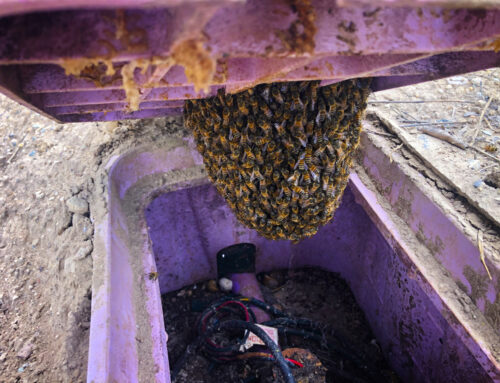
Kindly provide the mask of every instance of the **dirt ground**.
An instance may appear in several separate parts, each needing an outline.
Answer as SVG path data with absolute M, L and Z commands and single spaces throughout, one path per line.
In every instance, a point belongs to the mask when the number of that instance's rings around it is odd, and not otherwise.
M 377 93 L 371 96 L 368 113 L 375 112 L 380 116 L 387 117 L 396 122 L 397 135 L 422 159 L 433 166 L 437 173 L 483 214 L 500 227 L 500 181 L 494 181 L 500 179 L 500 69 L 491 69 L 462 76 L 457 76 L 433 82 L 428 82 Z M 427 134 L 429 130 L 450 136 L 458 145 L 467 146 L 463 149 L 449 142 Z
M 93 210 L 92 199 L 94 188 L 93 176 L 111 154 L 123 152 L 138 140 L 153 140 L 155 136 L 179 127 L 180 121 L 162 119 L 120 123 L 92 123 L 59 125 L 48 119 L 38 115 L 0 95 L 0 382 L 85 382 L 89 328 L 92 270 Z M 434 104 L 408 104 L 404 111 L 420 121 L 446 119 L 450 121 L 466 119 L 471 123 L 447 128 L 458 137 L 470 137 L 489 96 L 496 97 L 485 113 L 487 122 L 482 123 L 476 144 L 482 149 L 488 143 L 500 149 L 499 84 L 499 69 L 466 75 L 454 83 L 446 79 L 435 82 L 377 94 L 371 100 L 445 99 L 470 100 L 471 104 L 458 103 Z M 488 194 L 477 200 L 478 206 L 497 208 L 499 191 L 483 181 L 490 172 L 498 169 L 493 161 L 471 149 L 461 150 L 453 154 L 453 161 L 449 161 L 448 143 L 410 131 L 408 136 L 415 136 L 417 140 L 438 145 L 442 149 L 430 151 L 434 154 L 443 150 L 444 164 L 455 163 L 463 168 L 443 169 L 445 175 L 473 185 L 463 193 Z M 396 107 L 395 117 L 399 119 L 404 104 L 378 106 L 388 113 Z M 468 169 L 467 177 L 460 176 L 463 169 Z

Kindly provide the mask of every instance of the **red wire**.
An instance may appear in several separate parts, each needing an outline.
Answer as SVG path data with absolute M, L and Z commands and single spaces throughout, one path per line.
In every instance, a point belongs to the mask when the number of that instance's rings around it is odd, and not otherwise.
M 244 310 L 245 316 L 245 321 L 249 321 L 250 317 L 249 312 L 246 306 L 240 302 L 235 300 L 231 300 L 223 303 L 216 308 L 214 313 L 208 313 L 212 315 L 208 315 L 203 318 L 202 319 L 202 330 L 205 331 L 206 327 L 206 323 L 207 319 L 213 315 L 215 313 L 220 309 L 231 304 L 235 304 L 239 306 Z M 207 338 L 206 341 L 214 347 L 219 347 L 216 343 L 211 340 L 211 339 Z
M 301 368 L 305 367 L 304 366 L 302 363 L 290 358 L 284 358 L 288 361 Z

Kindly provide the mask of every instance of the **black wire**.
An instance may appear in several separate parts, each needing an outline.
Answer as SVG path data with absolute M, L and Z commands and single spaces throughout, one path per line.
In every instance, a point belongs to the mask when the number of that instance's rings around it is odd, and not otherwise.
M 262 340 L 273 356 L 275 361 L 280 369 L 286 383 L 295 383 L 295 380 L 286 359 L 284 358 L 278 345 L 271 339 L 267 333 L 254 323 L 238 320 L 230 320 L 219 323 L 218 328 L 211 328 L 206 332 L 208 333 L 226 329 L 245 329 L 250 331 Z

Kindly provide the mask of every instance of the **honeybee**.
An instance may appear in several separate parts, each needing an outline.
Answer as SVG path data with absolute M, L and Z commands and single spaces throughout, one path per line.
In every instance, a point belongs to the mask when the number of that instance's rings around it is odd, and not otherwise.
M 315 158 L 320 158 L 325 150 L 326 146 L 324 145 L 320 146 L 319 148 L 315 150 L 314 155 Z
M 286 120 L 284 120 L 280 123 L 282 124 L 276 123 L 273 125 L 275 126 L 278 136 L 283 136 L 285 133 Z
M 197 149 L 199 153 L 203 155 L 206 150 L 205 145 L 201 144 L 202 143 L 198 143 L 197 145 Z
M 488 152 L 493 153 L 497 151 L 498 150 L 496 146 L 491 144 L 487 144 L 486 146 L 485 144 L 484 150 Z
M 266 216 L 265 212 L 261 209 L 257 207 L 255 210 L 255 212 L 259 218 L 265 218 Z
M 329 176 L 327 174 L 323 174 L 321 178 L 322 182 L 322 190 L 326 192 L 328 187 L 329 180 Z
M 288 186 L 285 182 L 282 182 L 282 189 L 283 193 L 288 197 L 286 198 L 290 198 L 292 193 L 291 189 Z
M 270 141 L 270 137 L 266 136 L 256 136 L 258 137 L 254 137 L 254 141 L 256 145 L 261 146 L 266 146 L 264 145 Z
M 238 140 L 239 139 L 241 135 L 240 132 L 234 124 L 231 124 L 230 127 L 230 137 L 233 137 L 234 140 Z
M 255 134 L 256 132 L 255 120 L 253 116 L 248 116 L 247 119 L 247 125 L 252 134 Z
M 249 139 L 247 130 L 246 129 L 241 133 L 241 137 L 240 142 L 242 145 L 246 145 L 248 143 Z
M 242 161 L 240 165 L 244 168 L 247 169 L 252 169 L 255 165 L 254 161 L 248 158 L 247 158 L 243 161 Z
M 294 193 L 302 195 L 304 191 L 303 188 L 298 185 L 293 184 L 291 188 Z
M 159 273 L 155 271 L 151 271 L 153 272 L 148 273 L 148 279 L 152 281 L 156 281 L 158 279 Z
M 314 182 L 319 180 L 319 173 L 317 168 L 315 164 L 311 164 L 309 167 L 309 171 Z
M 293 143 L 289 140 L 285 138 L 286 139 L 282 139 L 281 141 L 286 149 L 287 151 L 291 151 L 295 148 L 294 147 Z
M 332 90 L 331 86 L 324 86 L 326 87 L 322 87 L 321 90 L 323 95 L 327 100 L 332 94 Z
M 264 173 L 265 177 L 270 177 L 273 171 L 273 169 L 272 165 L 268 163 L 268 164 L 265 165 L 264 169 Z
M 248 146 L 244 146 L 243 149 L 244 147 L 244 152 L 247 157 L 252 160 L 255 160 L 255 157 L 250 147 Z
M 268 133 L 271 127 L 268 121 L 261 117 L 260 117 L 257 122 L 257 123 L 262 130 L 267 133 Z
M 265 85 L 263 88 L 262 92 L 261 90 L 261 95 L 267 103 L 268 101 L 269 103 L 269 95 L 270 91 L 269 90 L 269 86 Z
M 331 182 L 329 182 L 327 186 L 326 194 L 330 196 L 333 196 L 334 194 L 334 184 Z
M 283 229 L 279 226 L 277 226 L 275 230 L 275 233 L 278 238 L 283 238 L 284 236 Z
M 261 152 L 260 151 L 256 151 L 258 152 L 254 153 L 255 157 L 255 160 L 257 164 L 262 165 L 264 163 L 264 159 Z
M 223 125 L 227 126 L 229 122 L 230 112 L 229 108 L 225 107 L 224 109 L 223 107 Z
M 252 192 L 256 192 L 257 190 L 256 185 L 255 187 L 254 183 L 249 180 L 248 179 L 245 183 L 246 187 L 252 191 Z
M 327 158 L 326 162 L 327 162 L 325 169 L 325 172 L 328 173 L 332 173 L 334 170 L 336 161 L 331 159 Z
M 271 118 L 272 116 L 273 115 L 271 110 L 267 104 L 263 102 L 262 102 L 260 103 L 259 104 L 259 108 L 264 115 L 268 118 Z
M 310 193 L 313 194 L 317 191 L 320 186 L 320 184 L 315 180 L 312 185 L 310 189 Z M 319 176 L 317 176 L 318 178 L 319 181 Z
M 290 173 L 287 169 L 282 167 L 280 170 L 281 172 L 281 176 L 282 174 L 283 179 L 287 180 L 290 174 Z
M 275 101 L 276 100 L 279 104 L 283 104 L 284 102 L 282 96 L 277 87 L 272 87 L 271 90 L 271 94 Z
M 300 98 L 299 92 L 297 91 L 293 91 L 292 94 L 292 101 L 293 101 L 291 110 L 300 110 L 304 108 L 304 106 Z
M 221 135 L 219 138 L 220 142 L 225 149 L 228 149 L 229 147 L 228 142 L 225 136 Z
M 278 220 L 282 221 L 286 219 L 287 218 L 289 214 L 288 209 L 278 209 Z
M 232 160 L 237 161 L 239 158 L 241 154 L 240 150 L 238 149 L 240 148 L 237 148 L 231 152 L 230 156 Z
M 291 221 L 297 223 L 299 222 L 299 218 L 297 214 L 293 213 L 292 213 L 290 217 Z
M 260 195 L 265 199 L 267 199 L 271 196 L 269 196 L 267 188 L 262 188 L 261 186 L 259 193 L 260 191 Z
M 296 138 L 297 138 L 301 145 L 305 148 L 307 145 L 307 138 L 303 132 L 298 132 L 295 137 Z
M 298 168 L 297 167 L 302 171 L 306 170 L 305 169 L 305 158 L 306 154 L 304 151 L 299 157 L 296 163 L 295 162 L 294 170 Z
M 293 172 L 293 173 L 287 180 L 287 182 L 291 183 L 295 183 L 297 185 L 299 181 L 301 175 L 299 170 L 298 169 Z
M 249 195 L 247 194 L 242 194 L 242 197 L 241 197 L 243 201 L 245 204 L 249 204 L 250 202 Z
M 312 162 L 312 148 L 311 146 L 307 146 L 305 150 L 305 157 L 304 157 L 306 165 L 309 166 L 311 166 Z
M 327 150 L 330 154 L 331 156 L 335 156 L 335 151 L 332 145 L 330 144 L 332 143 L 327 143 L 325 146 Z
M 254 166 L 253 170 L 252 168 L 252 175 L 256 178 L 260 180 L 264 178 L 263 177 L 261 173 L 259 168 L 257 166 Z
M 256 97 L 255 96 L 251 96 L 249 99 L 249 102 L 251 106 L 254 113 L 257 114 L 258 112 L 258 102 Z
M 276 184 L 279 181 L 280 177 L 280 173 L 278 171 L 274 171 L 273 174 L 273 180 Z
M 275 152 L 277 147 L 276 148 L 276 143 L 274 141 L 270 141 L 267 145 L 267 150 L 270 154 L 271 153 Z
M 304 172 L 302 176 L 303 176 L 303 180 L 306 185 L 310 185 L 311 184 L 311 180 L 309 172 Z
M 310 85 L 310 93 L 311 97 L 310 98 L 314 101 L 316 101 L 317 97 L 317 90 L 319 86 L 319 83 L 317 82 L 312 82 Z
M 307 137 L 311 137 L 313 135 L 314 129 L 314 123 L 312 121 L 308 121 L 310 122 L 307 122 L 305 131 L 307 136 Z
M 283 119 L 287 121 L 292 119 L 292 115 L 290 111 L 290 107 L 289 105 L 287 109 L 287 105 L 285 102 L 285 109 L 283 113 Z
M 318 124 L 323 123 L 326 117 L 326 109 L 325 104 L 322 98 L 321 97 L 318 103 L 318 113 L 316 119 L 315 118 L 316 124 Z
M 247 115 L 249 114 L 249 111 L 243 98 L 244 97 L 239 96 L 238 98 L 237 96 L 237 103 L 239 112 L 246 116 Z

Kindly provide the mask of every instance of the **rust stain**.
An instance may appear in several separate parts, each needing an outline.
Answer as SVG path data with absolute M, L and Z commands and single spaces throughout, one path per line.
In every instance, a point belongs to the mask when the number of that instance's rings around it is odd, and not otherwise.
M 213 79 L 213 84 L 222 84 L 226 83 L 228 75 L 228 71 L 227 60 L 222 58 L 217 60 L 216 72 Z
M 314 38 L 317 32 L 317 28 L 315 24 L 316 14 L 313 6 L 311 0 L 287 0 L 293 12 L 297 14 L 297 20 L 292 23 L 287 31 L 276 31 L 276 35 L 282 42 L 286 50 L 293 53 L 302 54 L 307 53 L 311 54 L 314 52 L 315 44 Z
M 334 69 L 333 65 L 330 62 L 326 62 L 325 65 L 332 76 L 334 73 Z
M 121 72 L 122 80 L 123 84 L 123 88 L 126 94 L 126 98 L 128 103 L 128 108 L 127 108 L 129 112 L 138 110 L 140 102 L 140 95 L 139 88 L 135 80 L 135 70 L 140 67 L 143 72 L 149 65 L 149 60 L 133 60 L 123 66 Z
M 498 39 L 493 40 L 493 42 L 490 42 L 492 43 L 488 45 L 488 48 L 492 48 L 496 54 L 497 53 L 500 52 L 500 38 L 496 38 Z
M 144 52 L 148 49 L 147 32 L 141 28 L 127 29 L 127 22 L 126 15 L 124 10 L 116 10 L 115 27 L 115 39 L 121 42 L 122 45 L 127 52 L 133 53 L 137 53 Z
M 177 44 L 172 51 L 172 57 L 176 64 L 182 65 L 184 68 L 186 76 L 189 82 L 193 83 L 196 92 L 202 90 L 207 94 L 214 77 L 216 66 L 215 61 L 204 47 L 202 41 L 195 39 L 188 39 Z

